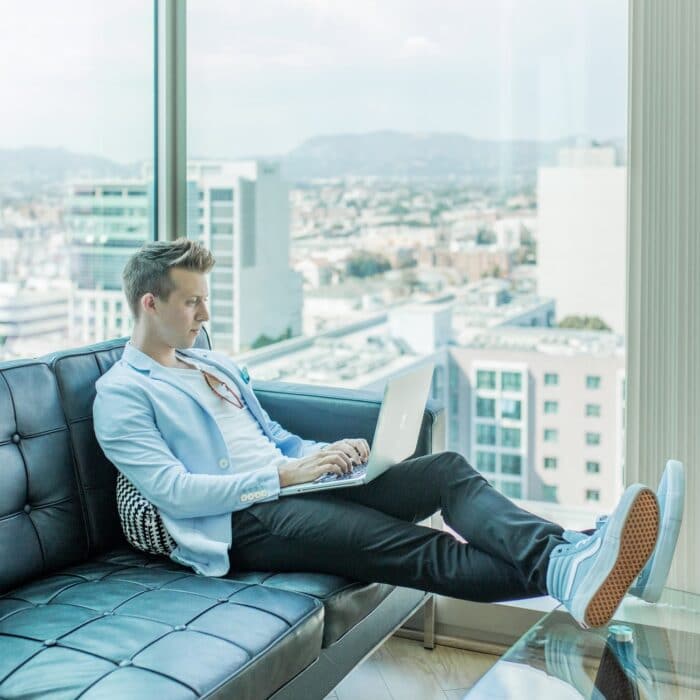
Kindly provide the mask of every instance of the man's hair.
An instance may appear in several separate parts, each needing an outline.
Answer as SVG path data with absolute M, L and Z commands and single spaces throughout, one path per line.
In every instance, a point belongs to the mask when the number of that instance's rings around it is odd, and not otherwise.
M 211 252 L 198 242 L 182 238 L 173 241 L 161 241 L 146 243 L 129 258 L 122 273 L 123 285 L 126 299 L 136 320 L 139 315 L 139 302 L 142 296 L 149 292 L 166 301 L 175 288 L 168 271 L 173 268 L 181 268 L 205 274 L 211 270 L 215 263 L 215 259 Z

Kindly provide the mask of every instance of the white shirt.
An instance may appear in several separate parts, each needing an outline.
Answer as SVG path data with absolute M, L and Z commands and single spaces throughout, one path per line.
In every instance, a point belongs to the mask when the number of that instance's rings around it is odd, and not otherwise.
M 252 415 L 241 397 L 236 385 L 229 380 L 225 382 L 243 405 L 242 409 L 217 396 L 207 383 L 199 368 L 218 378 L 220 382 L 224 381 L 222 374 L 208 364 L 196 361 L 191 358 L 178 355 L 180 361 L 197 368 L 196 369 L 166 368 L 176 374 L 183 381 L 188 382 L 191 390 L 195 391 L 199 400 L 211 413 L 223 435 L 230 457 L 230 468 L 237 473 L 251 472 L 264 467 L 275 467 L 293 460 L 282 453 L 279 449 L 264 433 L 258 422 Z M 230 395 L 224 386 L 216 388 L 223 396 Z

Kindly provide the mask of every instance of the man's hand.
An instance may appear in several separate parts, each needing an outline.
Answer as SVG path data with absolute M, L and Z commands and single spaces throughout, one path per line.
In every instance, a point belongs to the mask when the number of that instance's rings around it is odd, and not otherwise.
M 321 449 L 322 452 L 332 450 L 340 450 L 351 459 L 353 466 L 367 461 L 369 457 L 370 449 L 366 440 L 362 439 L 345 439 L 331 444 Z
M 280 465 L 278 469 L 281 487 L 313 481 L 327 473 L 341 474 L 350 472 L 354 466 L 367 460 L 369 453 L 369 445 L 364 439 L 351 439 L 336 442 L 307 457 Z
M 352 470 L 352 462 L 343 451 L 325 449 L 304 458 L 288 462 L 279 466 L 278 470 L 281 487 L 313 481 L 327 473 L 342 474 Z

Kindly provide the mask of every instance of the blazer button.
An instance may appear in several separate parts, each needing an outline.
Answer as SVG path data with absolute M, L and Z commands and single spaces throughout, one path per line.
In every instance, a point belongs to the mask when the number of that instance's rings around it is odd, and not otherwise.
M 218 463 L 218 466 L 222 469 L 227 469 L 229 466 L 229 460 L 225 458 L 221 458 Z

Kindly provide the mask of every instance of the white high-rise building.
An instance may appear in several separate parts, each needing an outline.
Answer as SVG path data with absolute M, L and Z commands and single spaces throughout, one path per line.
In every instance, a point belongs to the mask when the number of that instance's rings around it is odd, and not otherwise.
M 541 168 L 538 172 L 537 266 L 538 276 L 538 294 L 555 299 L 559 320 L 570 315 L 598 316 L 617 333 L 624 333 L 625 326 L 626 224 L 626 168 L 617 165 L 614 148 L 588 148 L 584 149 L 562 149 L 558 167 Z
M 211 333 L 213 346 L 223 352 L 234 353 L 281 338 L 299 335 L 302 323 L 302 279 L 289 265 L 289 209 L 287 185 L 281 178 L 278 165 L 253 161 L 236 163 L 194 161 L 188 165 L 188 237 L 200 240 L 212 250 L 217 262 L 210 276 Z M 75 286 L 70 299 L 70 333 L 75 342 L 91 343 L 130 333 L 133 324 L 122 290 L 121 273 L 127 260 L 151 235 L 151 204 L 150 177 L 147 172 L 142 180 L 115 180 L 78 183 L 73 186 L 66 217 L 71 251 L 71 278 Z
M 210 248 L 218 262 L 210 277 L 211 321 L 210 326 L 213 346 L 220 351 L 236 353 L 287 337 L 299 335 L 302 329 L 302 277 L 290 268 L 289 198 L 287 184 L 282 180 L 278 164 L 258 161 L 227 163 L 191 162 L 188 167 L 189 237 L 197 238 Z
M 449 446 L 467 455 L 473 465 L 509 497 L 547 501 L 573 507 L 596 505 L 604 511 L 614 506 L 621 492 L 624 460 L 624 347 L 622 337 L 612 333 L 558 329 L 500 327 L 477 335 L 463 347 L 450 347 L 450 401 L 455 403 L 451 410 L 460 417 L 458 425 L 450 424 Z
M 0 359 L 4 360 L 42 355 L 49 349 L 56 350 L 70 346 L 68 335 L 70 284 L 67 280 L 56 280 L 33 285 L 34 280 L 30 280 L 28 284 L 17 282 L 0 282 Z

